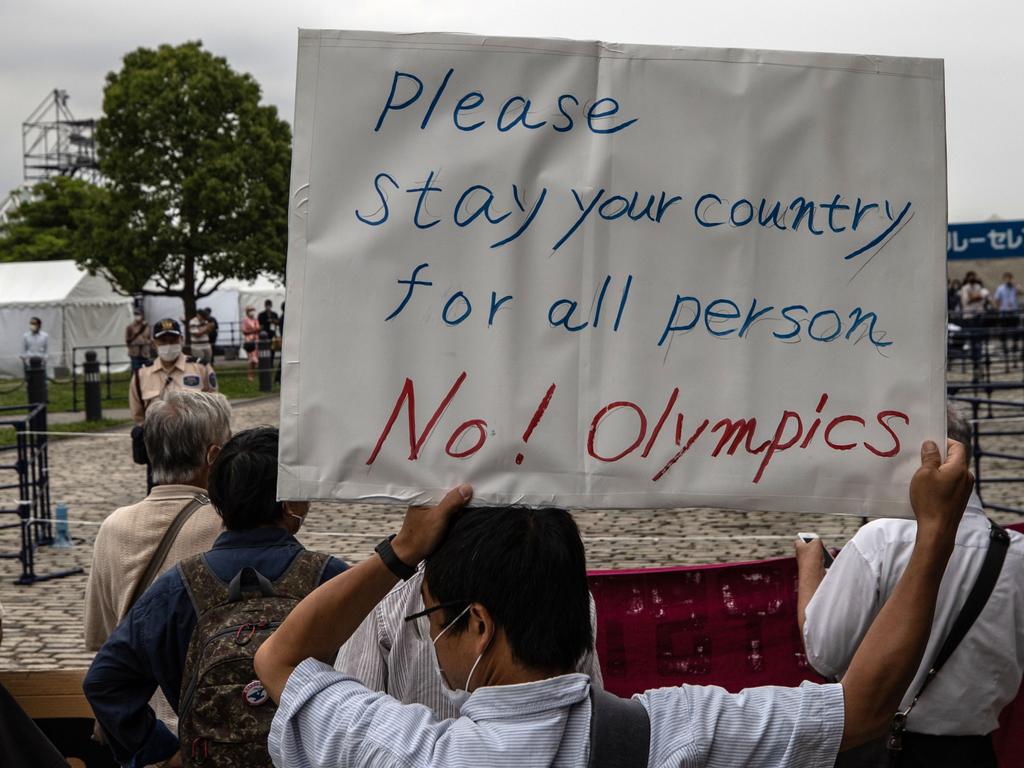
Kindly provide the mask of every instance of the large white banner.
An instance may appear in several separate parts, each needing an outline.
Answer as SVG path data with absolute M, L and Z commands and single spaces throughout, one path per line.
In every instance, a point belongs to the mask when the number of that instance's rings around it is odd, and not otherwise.
M 461 480 L 473 483 L 479 502 L 599 508 L 705 506 L 763 510 L 908 515 L 907 488 L 924 438 L 944 438 L 945 157 L 942 61 L 865 56 L 683 48 L 455 35 L 301 31 L 299 49 L 291 205 L 279 492 L 280 497 L 427 503 Z

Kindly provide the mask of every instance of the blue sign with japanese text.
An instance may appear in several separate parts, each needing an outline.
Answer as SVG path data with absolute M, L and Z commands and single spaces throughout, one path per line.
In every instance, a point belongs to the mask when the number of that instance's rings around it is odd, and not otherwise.
M 947 256 L 949 260 L 986 259 L 1016 257 L 1024 257 L 1024 220 L 975 223 L 947 224 Z

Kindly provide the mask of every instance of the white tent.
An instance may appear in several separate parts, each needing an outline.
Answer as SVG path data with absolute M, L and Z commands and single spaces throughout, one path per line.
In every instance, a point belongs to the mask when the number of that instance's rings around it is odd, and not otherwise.
M 0 263 L 0 376 L 22 376 L 22 336 L 28 329 L 30 317 L 39 317 L 49 337 L 48 368 L 52 376 L 55 367 L 71 368 L 73 348 L 79 348 L 75 361 L 80 366 L 84 358 L 84 347 L 94 346 L 101 361 L 105 361 L 107 353 L 102 347 L 109 346 L 109 358 L 112 363 L 127 364 L 127 352 L 124 345 L 124 330 L 132 319 L 132 299 L 116 293 L 108 281 L 100 275 L 90 275 L 70 260 L 62 261 Z

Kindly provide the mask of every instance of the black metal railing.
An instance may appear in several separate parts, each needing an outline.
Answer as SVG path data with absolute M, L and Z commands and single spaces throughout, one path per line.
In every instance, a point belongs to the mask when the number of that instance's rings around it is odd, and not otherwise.
M 20 544 L 17 552 L 0 552 L 1 558 L 17 558 L 21 563 L 21 573 L 16 583 L 22 586 L 83 572 L 80 567 L 44 574 L 35 573 L 35 554 L 37 547 L 54 543 L 49 483 L 48 447 L 46 429 L 46 407 L 44 403 L 0 407 L 0 429 L 14 429 L 15 443 L 0 448 L 0 493 L 17 492 L 17 500 L 14 506 L 0 506 L 0 516 L 17 516 L 17 521 L 0 524 L 0 529 L 20 528 Z

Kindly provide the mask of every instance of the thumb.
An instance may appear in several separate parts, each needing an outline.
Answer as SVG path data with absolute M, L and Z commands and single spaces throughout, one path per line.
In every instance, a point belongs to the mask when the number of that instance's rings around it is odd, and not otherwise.
M 921 452 L 921 461 L 922 467 L 927 467 L 933 469 L 938 469 L 941 464 L 941 456 L 937 444 L 931 440 L 927 440 L 922 443 Z
M 450 513 L 466 504 L 473 497 L 473 489 L 469 484 L 463 483 L 456 488 L 449 491 L 435 507 L 439 512 Z

